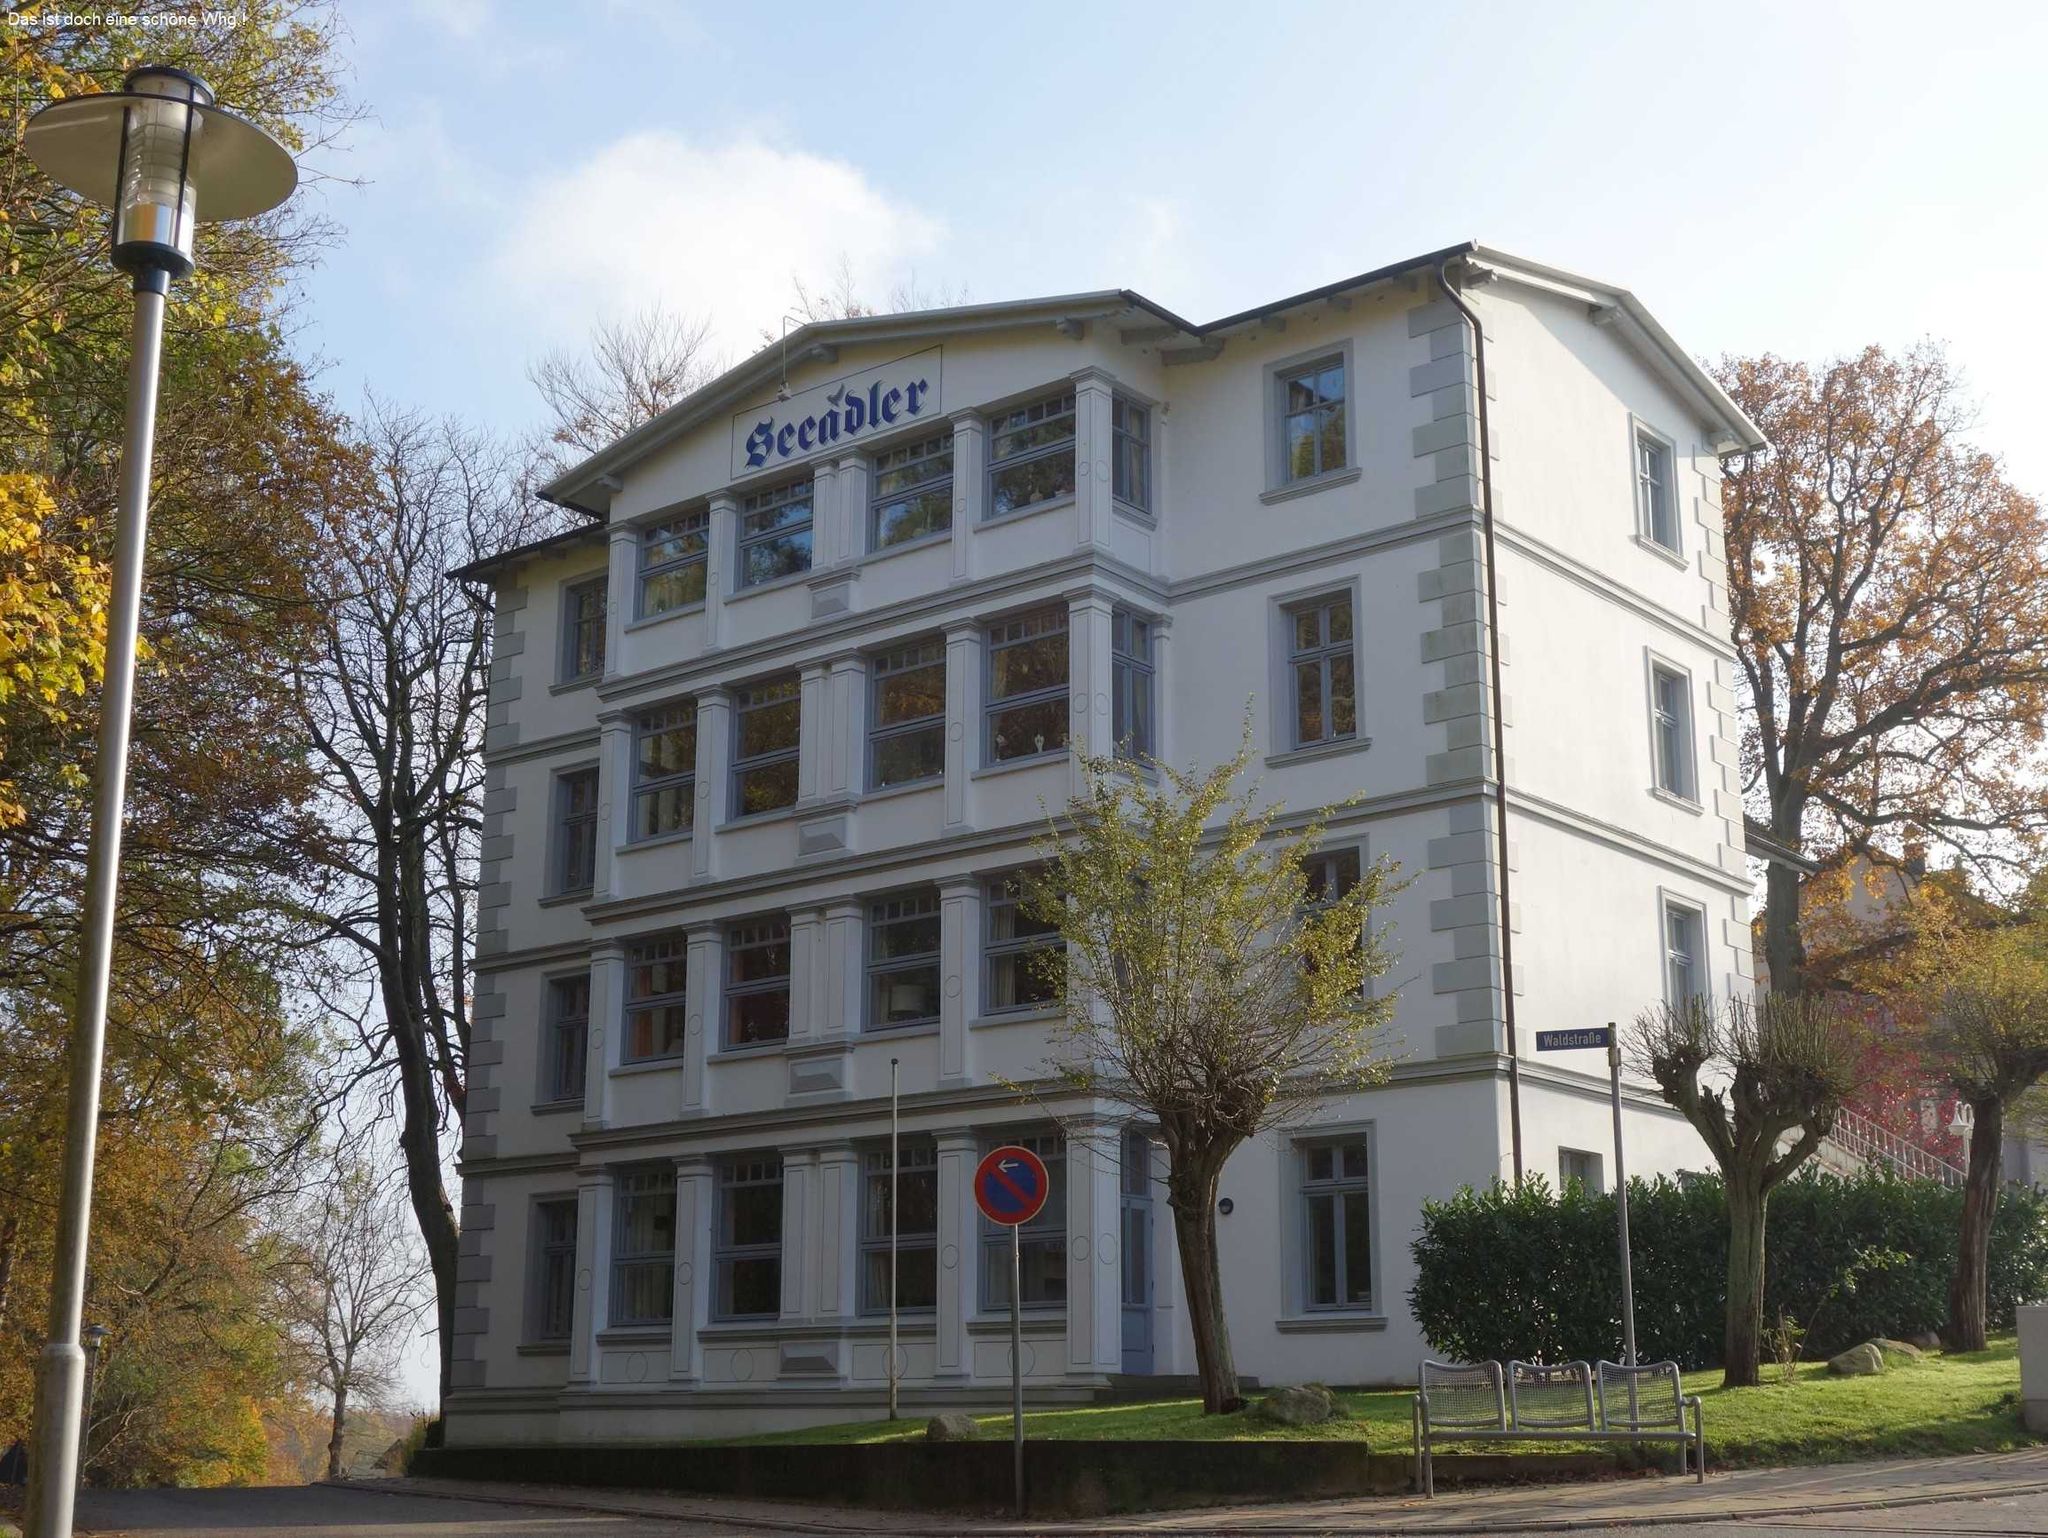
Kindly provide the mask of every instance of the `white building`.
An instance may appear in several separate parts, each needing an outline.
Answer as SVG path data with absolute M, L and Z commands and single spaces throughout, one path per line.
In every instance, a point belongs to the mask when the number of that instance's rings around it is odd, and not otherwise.
M 1225 1283 L 1239 1368 L 1267 1382 L 1407 1380 L 1425 1346 L 1405 1304 L 1419 1204 L 1512 1172 L 1511 1038 L 1526 1167 L 1606 1179 L 1610 1142 L 1601 1055 L 1537 1058 L 1535 1030 L 1623 1021 L 1667 991 L 1747 988 L 1749 941 L 1716 452 L 1761 436 L 1628 293 L 1479 247 L 1459 246 L 1199 326 L 1123 290 L 812 324 L 553 483 L 589 526 L 487 564 L 499 604 L 486 815 L 451 1442 L 668 1439 L 878 1414 L 886 1382 L 884 1153 L 891 1059 L 901 1066 L 904 1403 L 999 1404 L 1007 1378 L 1007 1245 L 976 1216 L 967 1177 L 984 1147 L 1032 1139 L 1061 1188 L 1024 1240 L 1025 1364 L 1035 1400 L 1088 1399 L 1113 1375 L 1193 1372 L 1169 1217 L 1144 1171 L 1156 1154 L 1122 1107 L 1059 1101 L 1060 1128 L 1003 1085 L 1042 1077 L 1047 1017 L 1015 962 L 1034 942 L 1003 884 L 1077 780 L 1068 744 L 1134 739 L 1168 761 L 1213 763 L 1230 755 L 1252 700 L 1266 789 L 1295 809 L 1360 797 L 1332 828 L 1333 864 L 1390 855 L 1414 880 L 1394 905 L 1397 1063 L 1388 1086 L 1332 1102 L 1316 1126 L 1244 1148 L 1226 1171 Z M 1639 1092 L 1628 1121 L 1634 1171 L 1706 1164 L 1686 1124 Z M 1492 771 L 1488 571 L 1496 570 L 1509 828 L 1503 874 Z M 1491 444 L 1494 549 L 1487 543 L 1481 437 Z M 1444 271 L 1486 328 L 1482 361 Z

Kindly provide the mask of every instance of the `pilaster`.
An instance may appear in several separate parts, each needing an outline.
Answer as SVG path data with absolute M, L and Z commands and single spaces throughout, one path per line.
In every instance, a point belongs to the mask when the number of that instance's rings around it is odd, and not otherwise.
M 609 1297 L 608 1261 L 612 1248 L 614 1174 L 608 1166 L 579 1172 L 575 1292 L 572 1310 L 572 1335 L 568 1380 L 571 1385 L 590 1386 L 595 1380 L 596 1338 L 607 1326 Z
M 979 1252 L 978 1215 L 972 1192 L 972 1177 L 979 1151 L 974 1133 L 958 1129 L 938 1132 L 936 1142 L 938 1178 L 937 1305 L 935 1324 L 935 1379 L 940 1382 L 964 1382 L 971 1376 L 972 1358 L 965 1324 L 974 1312 Z
M 1076 439 L 1075 547 L 1080 551 L 1106 550 L 1110 544 L 1113 515 L 1113 482 L 1111 470 L 1113 437 L 1112 399 L 1114 382 L 1099 369 L 1089 368 L 1074 373 Z
M 737 557 L 737 531 L 738 499 L 728 493 L 717 493 L 708 500 L 707 553 L 706 560 L 704 652 L 709 653 L 721 650 L 727 643 L 725 602 Z
M 951 1087 L 972 1082 L 970 1021 L 978 1008 L 979 939 L 982 925 L 982 889 L 978 876 L 957 876 L 940 881 L 941 951 L 942 986 L 938 1048 L 938 1086 Z
M 722 1041 L 721 1003 L 724 956 L 723 930 L 717 923 L 699 922 L 686 925 L 686 1010 L 681 1115 L 703 1115 L 711 1109 L 706 1064 L 708 1051 Z
M 729 775 L 727 771 L 731 759 L 732 695 L 723 687 L 706 687 L 697 695 L 698 727 L 696 747 L 694 832 L 689 844 L 692 880 L 707 881 L 716 874 L 717 833 L 728 818 Z
M 961 621 L 947 628 L 947 697 L 944 830 L 948 835 L 969 831 L 974 825 L 973 771 L 979 766 L 983 677 L 983 637 L 980 625 Z
M 611 1069 L 617 1060 L 617 1044 L 622 1040 L 627 976 L 624 946 L 614 941 L 600 941 L 592 947 L 590 963 L 590 997 L 586 1049 L 583 1125 L 587 1129 L 602 1128 L 610 1123 Z
M 708 1319 L 715 1277 L 710 1256 L 711 1226 L 715 1216 L 714 1171 L 708 1155 L 693 1152 L 675 1158 L 675 1255 L 670 1379 L 693 1383 L 701 1373 L 700 1331 Z
M 619 676 L 623 668 L 626 644 L 626 627 L 638 612 L 638 576 L 641 530 L 637 524 L 622 523 L 609 526 L 607 545 L 607 600 L 605 660 L 602 677 L 608 681 Z
M 599 790 L 593 900 L 601 902 L 617 896 L 616 853 L 631 838 L 633 724 L 631 712 L 609 711 L 599 716 Z
M 974 573 L 972 545 L 986 510 L 986 427 L 980 415 L 965 411 L 952 416 L 953 435 L 954 511 L 951 537 L 953 579 L 957 582 L 968 580 Z
M 1113 749 L 1113 726 L 1111 712 L 1112 666 L 1112 605 L 1107 597 L 1090 592 L 1069 599 L 1070 726 L 1072 793 L 1077 799 L 1086 792 L 1086 775 L 1079 756 L 1084 753 L 1107 756 Z
M 1121 1365 L 1121 1315 L 1120 1254 L 1121 1199 L 1117 1126 L 1104 1120 L 1084 1119 L 1068 1123 L 1066 1138 L 1068 1292 L 1067 1296 L 1067 1373 L 1095 1376 L 1117 1372 Z

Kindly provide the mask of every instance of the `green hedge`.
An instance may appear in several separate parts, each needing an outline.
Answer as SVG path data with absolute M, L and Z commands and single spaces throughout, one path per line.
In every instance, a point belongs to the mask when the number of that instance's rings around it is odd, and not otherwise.
M 1572 1184 L 1560 1197 L 1534 1176 L 1518 1191 L 1503 1184 L 1426 1204 L 1413 1251 L 1419 1270 L 1409 1300 L 1433 1350 L 1449 1359 L 1617 1359 L 1620 1350 L 1619 1281 L 1614 1199 Z M 1901 1337 L 1940 1327 L 1956 1250 L 1962 1193 L 1937 1184 L 1870 1172 L 1851 1178 L 1808 1172 L 1786 1183 L 1771 1197 L 1766 1234 L 1766 1321 L 1783 1311 L 1809 1329 L 1806 1356 L 1828 1355 L 1875 1335 Z M 1646 1360 L 1676 1360 L 1688 1369 L 1719 1364 L 1723 1334 L 1727 1225 L 1720 1179 L 1689 1177 L 1682 1183 L 1631 1181 L 1630 1211 L 1639 1355 Z M 2003 1193 L 1995 1220 L 1990 1272 L 1992 1328 L 2011 1327 L 2015 1303 L 2048 1296 L 2048 1189 L 2012 1186 Z

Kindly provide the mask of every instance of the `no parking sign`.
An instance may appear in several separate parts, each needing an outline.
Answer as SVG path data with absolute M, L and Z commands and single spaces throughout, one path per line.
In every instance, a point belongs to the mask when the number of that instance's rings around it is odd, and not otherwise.
M 1028 1149 L 1010 1144 L 990 1151 L 977 1166 L 972 1187 L 979 1210 L 993 1223 L 1012 1227 L 1028 1223 L 1044 1208 L 1049 1192 L 1049 1176 L 1043 1161 Z

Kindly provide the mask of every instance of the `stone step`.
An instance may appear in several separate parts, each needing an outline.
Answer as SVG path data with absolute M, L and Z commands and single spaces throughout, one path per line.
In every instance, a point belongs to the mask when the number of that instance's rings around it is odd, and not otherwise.
M 1201 1381 L 1196 1374 L 1110 1374 L 1107 1386 L 1095 1390 L 1095 1402 L 1100 1403 L 1118 1403 L 1162 1399 L 1201 1397 Z M 1239 1374 L 1240 1392 L 1247 1395 L 1259 1391 L 1262 1385 L 1255 1375 Z

